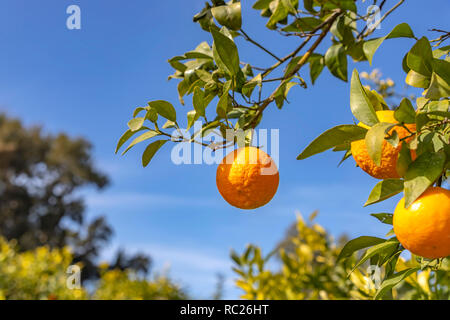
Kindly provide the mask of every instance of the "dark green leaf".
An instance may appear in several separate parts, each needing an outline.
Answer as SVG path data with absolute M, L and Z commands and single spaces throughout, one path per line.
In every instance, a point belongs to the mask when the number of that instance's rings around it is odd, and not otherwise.
M 311 156 L 322 152 L 342 144 L 357 140 L 363 139 L 367 132 L 367 129 L 354 125 L 341 125 L 335 127 L 328 130 L 323 133 L 308 145 L 304 150 L 297 158 L 297 160 L 302 160 L 307 158 Z
M 391 253 L 398 247 L 399 243 L 396 239 L 390 239 L 383 242 L 375 245 L 368 249 L 358 262 L 359 263 L 356 263 L 351 272 L 355 270 L 365 262 L 376 255 L 383 255 L 387 253 Z
M 410 164 L 405 176 L 405 207 L 409 207 L 422 193 L 436 181 L 443 172 L 446 156 L 444 152 L 433 153 L 427 152 L 420 155 L 415 161 Z
M 424 76 L 431 76 L 432 68 L 433 57 L 431 47 L 429 42 L 426 37 L 421 37 L 423 38 L 419 39 L 409 52 L 407 58 L 407 64 L 410 69 Z
M 399 106 L 395 111 L 394 114 L 394 118 L 401 123 L 405 123 L 410 124 L 415 123 L 416 113 L 414 108 L 412 104 L 409 99 L 405 98 L 403 98 Z
M 211 9 L 212 14 L 217 21 L 222 25 L 232 30 L 240 30 L 242 22 L 241 13 L 241 2 L 234 2 L 236 3 L 231 3 L 227 5 L 218 6 Z
M 240 70 L 240 62 L 237 48 L 233 40 L 221 32 L 213 29 L 212 28 L 211 33 L 214 39 L 213 52 L 215 60 L 219 67 L 224 69 L 231 76 L 236 75 Z
M 166 101 L 160 100 L 156 100 L 158 101 L 153 101 L 148 103 L 150 106 L 156 110 L 158 114 L 167 119 L 173 122 L 176 122 L 176 111 L 172 104 Z
M 411 38 L 415 37 L 412 30 L 407 23 L 401 23 L 395 27 L 389 34 L 381 38 L 371 39 L 367 41 L 363 44 L 363 50 L 370 64 L 372 63 L 372 59 L 376 51 L 384 40 L 394 38 L 404 37 Z
M 115 153 L 117 154 L 118 150 L 136 133 L 142 130 L 144 130 L 144 128 L 140 128 L 142 129 L 135 131 L 127 130 L 120 138 L 116 147 Z
M 322 71 L 324 67 L 324 57 L 320 55 L 312 55 L 309 59 L 310 75 L 312 84 L 314 84 L 316 80 Z
M 149 163 L 155 154 L 168 140 L 157 140 L 149 145 L 145 150 L 142 157 L 142 163 L 145 168 Z
M 403 191 L 404 182 L 400 179 L 386 179 L 378 182 L 370 194 L 369 197 L 364 206 L 367 206 L 375 203 L 380 202 L 393 196 Z
M 375 296 L 374 295 L 374 299 L 380 299 L 390 290 L 402 281 L 412 274 L 418 272 L 420 269 L 420 267 L 413 267 L 415 268 L 411 268 L 403 270 L 391 276 L 383 281 Z
M 315 29 L 322 23 L 322 21 L 314 17 L 302 17 L 304 18 L 299 18 L 297 19 L 291 24 L 283 28 L 282 30 L 286 32 L 304 32 L 311 31 Z
M 194 90 L 193 99 L 193 106 L 198 116 L 204 116 L 205 114 L 205 96 L 203 91 L 198 87 L 197 86 Z
M 123 155 L 124 155 L 134 146 L 139 143 L 159 135 L 159 133 L 153 130 L 150 130 L 142 134 L 133 140 L 130 144 L 124 151 L 122 154 Z
M 338 257 L 337 261 L 350 257 L 355 252 L 368 247 L 382 243 L 383 243 L 387 240 L 380 238 L 368 236 L 361 236 L 359 237 L 349 241 L 342 249 Z
M 407 143 L 403 142 L 399 153 L 396 165 L 396 170 L 399 175 L 399 176 L 404 177 L 407 171 L 408 167 L 412 161 L 411 152 L 410 148 L 409 148 Z
M 333 75 L 347 82 L 348 77 L 347 72 L 347 56 L 343 47 L 342 44 L 338 43 L 331 46 L 327 51 L 324 58 L 325 64 Z
M 376 218 L 381 222 L 385 224 L 392 225 L 393 223 L 393 214 L 389 213 L 375 213 L 370 215 Z

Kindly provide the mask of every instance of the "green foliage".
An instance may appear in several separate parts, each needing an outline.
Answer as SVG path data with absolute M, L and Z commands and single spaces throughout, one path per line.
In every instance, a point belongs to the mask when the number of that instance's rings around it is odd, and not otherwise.
M 362 236 L 350 241 L 344 246 L 335 242 L 320 225 L 312 223 L 313 216 L 308 223 L 299 215 L 297 222 L 277 248 L 265 256 L 257 246 L 249 245 L 241 255 L 233 251 L 231 257 L 235 265 L 233 269 L 238 277 L 235 284 L 244 291 L 242 299 L 426 299 L 450 299 L 450 279 L 448 275 L 450 270 L 450 259 L 443 259 L 438 262 L 426 262 L 416 257 L 406 260 L 398 255 L 402 251 L 396 238 L 387 240 L 375 237 Z M 374 277 L 369 266 L 379 266 L 380 273 Z M 275 268 L 274 259 L 279 260 L 281 267 Z M 382 281 L 378 288 L 376 276 Z M 361 256 L 356 253 L 365 250 Z
M 353 71 L 350 94 L 350 107 L 355 118 L 370 127 L 364 137 L 368 152 L 374 163 L 380 166 L 382 147 L 385 140 L 395 146 L 402 142 L 396 168 L 403 179 L 386 179 L 379 182 L 372 191 L 365 205 L 370 205 L 387 199 L 403 191 L 405 195 L 405 207 L 410 206 L 426 189 L 435 184 L 439 186 L 448 178 L 450 138 L 449 105 L 449 94 L 450 78 L 446 77 L 450 70 L 447 59 L 448 51 L 446 47 L 438 48 L 433 54 L 431 42 L 423 36 L 413 46 L 404 59 L 404 68 L 407 73 L 406 84 L 424 89 L 423 97 L 416 100 L 416 108 L 407 97 L 403 99 L 395 110 L 394 116 L 398 123 L 380 123 L 376 115 L 375 110 L 384 110 L 384 100 L 377 98 L 384 96 L 362 86 L 357 70 Z M 393 288 L 398 285 L 407 283 L 413 274 L 417 279 L 428 277 L 431 271 L 427 269 L 429 265 L 409 263 L 407 268 L 395 273 L 400 261 L 399 256 L 404 249 L 394 237 L 387 240 L 371 237 L 360 237 L 347 243 L 341 252 L 340 259 L 351 257 L 353 252 L 367 248 L 357 263 L 353 265 L 352 272 L 368 261 L 386 269 L 380 288 L 372 297 L 376 299 L 394 295 Z M 429 262 L 436 267 L 432 270 L 436 278 L 435 291 L 430 290 L 429 284 L 420 283 L 421 292 L 410 293 L 416 298 L 448 298 L 448 277 L 439 278 L 447 271 L 448 258 Z M 408 25 L 398 25 L 388 36 L 368 41 L 363 47 L 370 62 L 378 46 L 386 39 L 403 36 L 415 38 Z M 329 133 L 330 129 L 317 138 L 297 157 L 302 159 L 332 147 L 315 148 L 316 152 L 311 152 L 311 146 L 318 145 L 320 138 Z M 372 215 L 384 224 L 392 224 L 392 214 L 382 213 Z M 409 136 L 400 139 L 392 129 L 399 125 L 409 131 Z M 345 151 L 344 161 L 348 156 L 348 148 L 335 148 L 335 151 Z M 416 124 L 416 131 L 411 131 L 404 124 Z M 413 149 L 417 155 L 416 160 L 410 156 Z M 438 40 L 436 46 L 441 44 Z M 445 292 L 443 297 L 441 289 Z
M 365 206 L 380 202 L 385 200 L 403 191 L 404 183 L 402 179 L 386 179 L 377 183 L 373 190 L 371 192 L 368 199 L 365 204 Z
M 357 61 L 371 60 L 376 50 L 384 40 L 397 37 L 414 37 L 410 27 L 404 23 L 397 26 L 385 38 L 367 39 L 374 30 L 363 28 L 358 30 L 357 21 L 366 21 L 371 18 L 371 14 L 366 14 L 363 9 L 359 10 L 354 1 L 346 0 L 326 1 L 272 0 L 258 0 L 253 5 L 254 9 L 260 11 L 262 17 L 267 19 L 266 27 L 287 36 L 299 36 L 302 41 L 290 54 L 281 58 L 271 50 L 251 37 L 244 31 L 245 19 L 242 15 L 240 1 L 211 1 L 193 18 L 209 35 L 208 41 L 200 43 L 195 49 L 169 59 L 169 64 L 176 70 L 168 79 L 178 79 L 178 95 L 181 104 L 186 104 L 185 96 L 192 94 L 192 106 L 184 111 L 168 102 L 160 101 L 150 102 L 150 107 L 138 107 L 133 114 L 133 118 L 128 122 L 129 128 L 118 142 L 116 152 L 138 131 L 145 131 L 143 135 L 134 140 L 125 150 L 123 154 L 140 142 L 151 144 L 159 136 L 165 136 L 175 143 L 184 142 L 199 143 L 214 150 L 234 145 L 238 139 L 228 142 L 224 134 L 228 128 L 236 133 L 238 129 L 251 130 L 258 126 L 267 107 L 273 103 L 280 109 L 284 108 L 289 92 L 297 85 L 306 89 L 308 85 L 300 74 L 301 68 L 308 64 L 311 83 L 315 83 L 325 67 L 337 78 L 347 81 L 348 75 L 348 56 Z M 385 102 L 375 92 L 365 91 L 357 80 L 352 82 L 351 106 L 357 119 L 369 125 L 379 122 L 374 115 L 375 110 L 387 107 Z M 256 68 L 252 64 L 241 61 L 239 55 L 239 42 L 236 38 L 241 38 L 276 60 L 273 64 L 263 68 Z M 198 138 L 209 135 L 216 128 L 220 128 L 223 140 L 209 145 Z M 190 139 L 186 139 L 180 129 L 180 123 L 189 130 L 197 120 L 202 122 L 201 132 L 194 133 Z M 434 86 L 438 86 L 440 81 L 447 76 L 440 73 L 439 78 L 435 77 Z M 276 83 L 275 88 L 270 88 L 271 92 L 266 93 L 267 83 Z M 319 52 L 318 48 L 321 43 L 326 43 L 323 52 Z M 148 156 L 144 156 L 143 166 L 148 165 Z M 326 44 L 327 35 L 332 35 L 332 41 Z M 174 135 L 165 129 L 172 129 L 177 131 Z M 160 117 L 168 120 L 163 126 Z M 147 112 L 145 117 L 138 115 L 143 111 Z M 185 112 L 185 117 L 176 115 L 181 112 Z M 214 102 L 215 107 L 207 107 Z M 151 157 L 155 154 L 147 150 Z M 282 70 L 283 63 L 287 66 Z M 353 79 L 358 74 L 353 73 Z
M 44 299 L 87 299 L 87 291 L 80 289 L 69 290 L 66 285 L 67 275 L 66 271 L 68 267 L 72 262 L 73 256 L 68 248 L 56 249 L 51 249 L 46 246 L 39 247 L 31 251 L 19 252 L 16 241 L 8 242 L 0 237 L 0 299 L 16 299 L 21 300 Z
M 247 299 L 342 299 L 351 297 L 351 291 L 354 287 L 351 280 L 347 278 L 345 263 L 338 263 L 337 259 L 340 249 L 320 225 L 305 222 L 302 217 L 298 215 L 298 221 L 286 239 L 274 251 L 263 257 L 260 247 L 249 245 L 243 254 L 239 255 L 233 252 L 232 257 L 235 263 L 234 270 L 239 277 L 235 284 L 244 291 L 242 298 Z M 278 259 L 281 263 L 281 268 L 277 270 L 271 270 L 272 259 Z
M 101 275 L 95 284 L 93 291 L 82 288 L 69 289 L 67 285 L 68 276 L 72 273 L 67 273 L 68 268 L 73 262 L 73 255 L 70 249 L 66 247 L 59 249 L 51 249 L 47 246 L 38 247 L 33 250 L 21 252 L 15 241 L 8 242 L 0 237 L 0 299 L 15 300 L 49 300 L 112 299 L 187 299 L 186 293 L 165 275 L 154 275 L 150 281 L 129 270 L 111 269 L 106 263 L 102 267 Z M 83 264 L 78 264 L 83 273 Z

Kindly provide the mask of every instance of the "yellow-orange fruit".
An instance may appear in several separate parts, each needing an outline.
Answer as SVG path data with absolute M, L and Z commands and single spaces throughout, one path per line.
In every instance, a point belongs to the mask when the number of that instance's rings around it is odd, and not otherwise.
M 354 160 L 361 169 L 373 177 L 378 179 L 397 178 L 401 178 L 396 169 L 396 166 L 399 154 L 403 141 L 397 147 L 393 147 L 390 143 L 385 140 L 382 146 L 381 164 L 378 166 L 374 163 L 369 154 L 364 139 L 351 142 L 351 150 Z M 399 122 L 394 117 L 394 111 L 388 110 L 375 112 L 380 122 L 395 123 Z M 409 130 L 409 131 L 404 128 L 398 126 L 392 129 L 391 133 L 394 129 L 397 133 L 399 138 L 400 139 L 410 135 L 410 131 L 415 133 L 416 129 L 415 124 L 407 124 L 406 126 Z M 362 123 L 357 124 L 368 129 L 369 127 Z M 415 151 L 410 151 L 413 158 L 415 158 Z
M 243 209 L 254 209 L 262 206 L 268 203 L 273 197 L 277 190 L 279 182 L 279 173 L 275 163 L 269 155 L 260 149 L 253 147 L 244 147 L 233 151 L 223 158 L 222 162 L 218 167 L 216 175 L 216 182 L 219 192 L 226 201 L 233 206 Z
M 403 197 L 398 203 L 394 213 L 393 220 L 394 231 L 401 244 L 412 253 L 419 256 L 431 259 L 440 258 L 450 256 L 450 191 L 439 187 L 431 187 L 407 208 L 404 207 L 405 201 Z

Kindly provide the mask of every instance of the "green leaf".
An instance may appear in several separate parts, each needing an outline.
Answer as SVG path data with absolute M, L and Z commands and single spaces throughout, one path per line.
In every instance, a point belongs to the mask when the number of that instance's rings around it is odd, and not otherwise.
M 312 13 L 316 13 L 316 11 L 314 9 L 314 0 L 304 0 L 303 3 L 304 3 L 304 7 L 308 12 Z
M 139 143 L 159 135 L 159 133 L 153 130 L 150 130 L 142 134 L 133 140 L 130 144 L 124 151 L 122 154 L 123 155 L 124 155 L 134 146 Z
M 176 122 L 176 111 L 172 104 L 166 101 L 162 100 L 156 100 L 158 101 L 153 101 L 148 103 L 150 106 L 156 110 L 158 114 L 167 119 L 173 122 Z
M 217 115 L 221 118 L 225 118 L 226 115 L 231 108 L 231 100 L 229 97 L 228 92 L 225 92 L 220 98 L 218 103 L 217 106 L 216 111 Z
M 205 102 L 205 95 L 201 88 L 197 87 L 194 89 L 193 100 L 193 106 L 198 116 L 205 116 L 205 107 L 206 109 Z
M 379 122 L 374 108 L 366 92 L 361 83 L 358 72 L 355 68 L 352 74 L 351 82 L 350 97 L 350 106 L 352 113 L 355 117 L 357 119 L 368 126 L 372 126 Z
M 142 157 L 142 161 L 143 167 L 146 167 L 149 163 L 155 154 L 168 140 L 157 140 L 149 145 L 145 150 Z
M 368 130 L 360 126 L 352 125 L 340 125 L 326 131 L 310 143 L 304 150 L 297 158 L 297 160 L 302 160 L 307 158 L 311 156 L 325 151 L 329 149 L 337 146 L 343 144 L 348 143 L 352 141 L 363 139 Z
M 402 143 L 400 151 L 398 157 L 396 165 L 396 170 L 399 175 L 399 176 L 404 177 L 411 162 L 412 162 L 411 151 L 407 143 Z
M 214 40 L 213 49 L 214 58 L 219 67 L 221 68 L 231 76 L 236 75 L 240 70 L 238 50 L 233 40 L 231 39 L 221 32 L 213 29 L 211 31 Z
M 266 27 L 270 29 L 274 29 L 276 28 L 276 24 L 282 20 L 283 20 L 288 16 L 289 12 L 288 0 L 278 0 L 278 4 L 277 6 L 266 25 Z
M 411 268 L 403 270 L 395 274 L 394 274 L 383 281 L 380 287 L 374 297 L 374 299 L 380 299 L 390 290 L 402 281 L 412 274 L 418 272 L 420 269 L 420 267 L 413 267 L 415 268 Z
M 283 28 L 282 30 L 286 32 L 304 32 L 311 31 L 317 28 L 322 22 L 321 20 L 314 17 L 302 17 L 304 18 L 299 18 L 289 25 Z
M 312 84 L 314 84 L 316 80 L 322 71 L 324 67 L 325 63 L 324 61 L 324 57 L 318 54 L 314 54 L 309 58 L 308 62 L 309 60 L 310 75 Z
M 413 162 L 409 166 L 405 176 L 405 208 L 409 207 L 421 194 L 437 180 L 444 170 L 444 165 L 446 160 L 446 156 L 444 152 L 433 153 L 429 152 L 426 152 L 422 154 Z
M 369 129 L 365 138 L 365 142 L 367 149 L 369 155 L 376 165 L 379 166 L 381 165 L 382 149 L 385 138 L 388 131 L 395 126 L 395 124 L 383 122 L 376 124 Z
M 260 73 L 246 83 L 244 85 L 242 88 L 242 92 L 245 96 L 250 97 L 254 89 L 257 85 L 260 86 L 261 86 L 262 82 L 262 76 Z
M 412 70 L 409 70 L 406 77 L 405 81 L 408 85 L 419 88 L 428 88 L 430 84 L 430 78 L 429 76 L 425 76 Z
M 136 117 L 138 118 L 134 118 L 129 121 L 128 124 L 129 129 L 134 132 L 142 128 L 143 124 L 144 124 L 145 118 L 141 117 Z
M 290 90 L 293 86 L 298 85 L 298 84 L 299 83 L 290 81 L 288 82 L 284 82 L 277 91 L 275 95 L 275 101 L 278 108 L 280 109 L 283 107 L 285 99 L 286 100 L 287 100 L 287 96 Z
M 394 113 L 394 117 L 398 122 L 410 124 L 415 123 L 416 113 L 414 108 L 412 104 L 409 99 L 405 98 L 403 98 L 398 108 L 396 109 Z
M 149 107 L 139 107 L 135 109 L 133 113 L 133 117 L 135 117 L 142 111 L 147 109 Z
M 342 249 L 337 259 L 337 261 L 350 257 L 353 253 L 362 249 L 385 242 L 386 240 L 381 238 L 368 236 L 361 236 L 359 237 L 349 241 Z
M 176 128 L 176 123 L 170 120 L 167 120 L 165 124 L 161 127 L 164 129 L 172 128 Z
M 387 253 L 391 253 L 394 249 L 398 247 L 399 243 L 395 238 L 394 239 L 390 239 L 383 242 L 375 245 L 368 249 L 361 258 L 355 265 L 350 273 L 351 273 L 355 270 L 365 262 L 376 255 L 382 255 Z
M 187 130 L 189 130 L 192 126 L 197 119 L 198 121 L 199 115 L 196 111 L 197 110 L 192 110 L 187 113 Z
M 347 69 L 347 56 L 345 52 L 344 48 L 342 44 L 338 43 L 331 46 L 327 51 L 324 58 L 325 64 L 334 76 L 343 80 L 346 81 L 348 80 Z
M 263 10 L 269 8 L 270 3 L 274 0 L 258 0 L 253 4 L 252 8 L 258 10 Z
M 232 30 L 239 30 L 242 24 L 241 9 L 241 2 L 236 2 L 226 5 L 224 5 L 211 8 L 211 12 L 213 16 L 221 25 L 226 27 Z
M 371 192 L 368 199 L 364 205 L 367 206 L 375 203 L 380 202 L 393 196 L 403 191 L 404 184 L 403 180 L 399 179 L 386 179 L 378 182 Z
M 368 60 L 370 64 L 372 64 L 372 60 L 375 53 L 384 40 L 394 38 L 404 37 L 411 38 L 415 38 L 414 34 L 410 27 L 407 23 L 401 23 L 392 29 L 392 31 L 387 35 L 381 38 L 371 39 L 367 41 L 363 44 L 363 49 L 364 53 Z
M 139 131 L 144 130 L 144 128 L 142 128 L 136 131 L 127 130 L 120 138 L 116 147 L 115 154 L 116 152 L 116 155 L 119 150 L 132 136 Z
M 148 107 L 148 110 L 146 114 L 145 119 L 146 119 L 154 123 L 157 121 L 158 117 L 157 111 L 154 108 Z
M 446 46 L 433 50 L 433 57 L 436 59 L 438 59 L 445 55 L 448 55 L 450 52 L 450 45 Z
M 450 95 L 450 85 L 436 73 L 434 72 L 433 72 L 431 77 L 431 81 L 428 89 L 426 93 L 425 98 L 434 99 L 432 100 L 437 100 L 443 97 L 449 97 Z
M 393 223 L 393 214 L 389 213 L 374 213 L 370 215 L 374 217 L 377 219 L 381 222 L 385 224 L 392 225 Z
M 424 76 L 431 76 L 432 68 L 433 57 L 431 47 L 429 42 L 426 37 L 422 37 L 422 38 L 418 40 L 414 46 L 412 47 L 407 56 L 407 64 L 410 69 Z

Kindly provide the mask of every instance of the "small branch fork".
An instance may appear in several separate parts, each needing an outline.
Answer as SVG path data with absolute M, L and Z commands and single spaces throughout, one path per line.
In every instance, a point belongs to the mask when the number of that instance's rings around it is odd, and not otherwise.
M 338 9 L 334 13 L 312 32 L 313 34 L 323 27 L 323 30 L 319 36 L 307 51 L 298 62 L 294 69 L 288 74 L 281 78 L 281 82 L 271 95 L 260 103 L 256 113 L 253 119 L 249 125 L 250 128 L 254 128 L 256 126 L 257 120 L 262 113 L 268 105 L 275 100 L 278 91 L 291 77 L 295 75 L 308 60 L 311 55 L 328 33 L 334 21 L 342 14 L 342 10 Z M 289 59 L 297 55 L 304 46 L 311 40 L 313 36 L 307 36 L 300 46 L 293 52 L 284 58 L 281 59 L 271 67 L 262 74 L 263 78 L 269 74 L 270 72 Z

